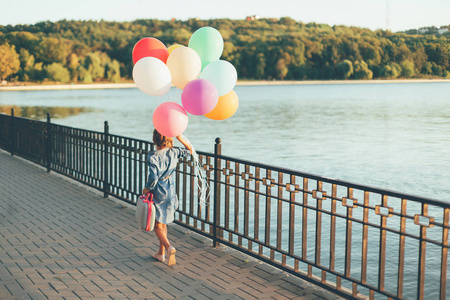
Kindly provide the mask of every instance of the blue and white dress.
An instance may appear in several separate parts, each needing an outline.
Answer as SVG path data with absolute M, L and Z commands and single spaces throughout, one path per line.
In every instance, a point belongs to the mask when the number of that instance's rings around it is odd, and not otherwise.
M 149 153 L 147 157 L 147 165 L 149 169 L 148 179 L 145 187 L 151 191 L 154 196 L 153 200 L 156 208 L 156 221 L 165 224 L 172 223 L 174 220 L 174 214 L 178 206 L 178 199 L 175 188 L 175 176 L 173 176 L 180 158 L 190 155 L 190 151 L 188 149 L 174 148 L 165 148 L 160 150 L 156 150 Z

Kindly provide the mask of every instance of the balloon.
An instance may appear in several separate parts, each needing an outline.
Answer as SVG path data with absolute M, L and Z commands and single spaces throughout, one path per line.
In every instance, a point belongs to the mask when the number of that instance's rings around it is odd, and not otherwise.
M 202 63 L 202 69 L 211 62 L 219 59 L 222 54 L 224 45 L 222 37 L 219 31 L 211 27 L 202 27 L 195 31 L 191 37 L 189 41 L 188 47 L 194 49 L 199 55 L 201 59 Z
M 177 88 L 183 89 L 187 83 L 199 77 L 201 70 L 201 60 L 196 51 L 190 48 L 186 47 L 179 47 L 172 52 L 169 57 L 167 61 L 167 65 L 171 73 L 172 78 L 172 82 Z
M 179 44 L 175 44 L 168 47 L 168 49 L 169 57 L 170 55 L 173 51 L 174 50 L 180 47 L 184 47 L 185 46 Z
M 232 64 L 227 61 L 221 60 L 216 61 L 212 62 L 205 67 L 201 73 L 200 78 L 210 80 L 217 88 L 220 96 L 226 95 L 233 89 L 236 84 L 237 80 L 237 73 L 235 68 Z
M 237 111 L 239 104 L 238 96 L 237 95 L 234 91 L 235 90 L 231 90 L 228 94 L 225 95 L 220 97 L 216 106 L 212 111 L 204 115 L 208 118 L 215 120 L 223 120 L 228 118 L 232 116 Z
M 212 82 L 205 79 L 197 79 L 188 83 L 185 87 L 181 95 L 181 99 L 183 106 L 188 113 L 195 115 L 203 115 L 212 111 L 217 104 L 219 98 L 217 89 Z
M 146 57 L 155 57 L 159 59 L 164 63 L 166 63 L 169 54 L 167 48 L 162 42 L 155 38 L 149 37 L 140 40 L 136 43 L 132 51 L 132 58 L 135 65 L 141 58 Z
M 145 93 L 154 96 L 159 96 L 164 94 L 168 92 L 171 86 L 171 81 L 172 81 L 170 72 L 167 66 L 160 60 L 154 57 L 144 57 L 135 64 L 133 68 L 133 79 L 139 89 Z
M 184 108 L 178 104 L 173 102 L 164 102 L 157 107 L 153 114 L 153 124 L 156 130 L 163 135 L 167 137 L 175 137 L 181 134 L 186 130 L 188 123 L 188 117 L 186 112 Z

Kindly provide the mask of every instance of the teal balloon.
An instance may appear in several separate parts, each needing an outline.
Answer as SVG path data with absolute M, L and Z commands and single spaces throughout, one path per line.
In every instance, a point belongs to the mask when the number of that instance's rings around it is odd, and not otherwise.
M 211 27 L 202 27 L 195 31 L 191 37 L 189 41 L 188 47 L 194 49 L 198 54 L 201 60 L 202 64 L 202 69 L 207 65 L 212 62 L 218 60 L 222 54 L 224 45 L 223 39 L 219 31 Z
M 206 79 L 212 82 L 216 87 L 219 93 L 219 97 L 227 94 L 235 87 L 237 80 L 237 73 L 235 68 L 230 62 L 223 60 L 216 60 L 216 61 L 209 63 L 203 70 L 200 75 L 200 79 Z

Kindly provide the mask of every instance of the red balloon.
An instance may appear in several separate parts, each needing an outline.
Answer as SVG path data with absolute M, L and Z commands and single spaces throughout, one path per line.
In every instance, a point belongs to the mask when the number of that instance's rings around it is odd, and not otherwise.
M 134 64 L 140 59 L 144 57 L 153 57 L 157 58 L 166 63 L 169 54 L 167 48 L 162 42 L 155 38 L 149 37 L 140 40 L 136 43 L 133 49 L 132 53 L 132 57 Z

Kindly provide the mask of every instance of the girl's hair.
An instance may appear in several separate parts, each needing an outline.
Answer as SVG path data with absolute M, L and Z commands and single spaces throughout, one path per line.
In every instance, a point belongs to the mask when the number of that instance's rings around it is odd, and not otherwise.
M 155 129 L 153 132 L 153 141 L 156 145 L 157 147 L 162 148 L 168 148 L 166 147 L 172 148 L 173 146 L 173 139 L 162 135 Z

